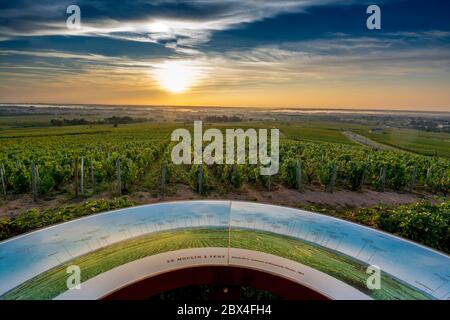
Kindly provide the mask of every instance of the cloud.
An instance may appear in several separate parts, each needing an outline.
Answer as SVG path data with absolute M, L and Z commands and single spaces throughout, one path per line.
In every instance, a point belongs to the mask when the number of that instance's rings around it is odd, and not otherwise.
M 370 38 L 362 36 L 358 37 L 348 35 L 336 37 L 297 42 L 291 42 L 261 46 L 248 50 L 232 50 L 225 52 L 210 52 L 204 58 L 215 72 L 214 78 L 208 85 L 219 87 L 240 86 L 280 84 L 288 85 L 294 83 L 323 82 L 362 83 L 377 82 L 381 79 L 403 82 L 426 77 L 430 79 L 446 79 L 450 68 L 450 46 L 432 46 L 416 47 L 414 41 L 409 42 L 404 40 L 387 37 Z
M 447 78 L 450 66 L 449 32 L 444 30 L 431 30 L 408 32 L 381 32 L 372 37 L 345 33 L 325 34 L 311 40 L 278 42 L 270 44 L 262 44 L 256 41 L 248 45 L 233 44 L 216 49 L 214 45 L 204 46 L 216 32 L 230 29 L 283 14 L 306 11 L 313 7 L 335 4 L 349 4 L 354 1 L 316 0 L 243 1 L 195 0 L 188 1 L 160 0 L 113 1 L 85 0 L 78 1 L 82 12 L 82 28 L 78 30 L 67 30 L 65 23 L 67 5 L 71 4 L 72 0 L 46 1 L 42 5 L 30 0 L 18 0 L 13 3 L 1 3 L 0 18 L 4 22 L 0 28 L 0 39 L 49 35 L 75 35 L 96 40 L 81 49 L 75 46 L 73 37 L 57 46 L 57 50 L 44 49 L 46 44 L 51 48 L 54 44 L 51 39 L 38 49 L 32 50 L 33 46 L 0 50 L 0 80 L 5 82 L 28 77 L 32 80 L 41 78 L 61 84 L 75 81 L 119 81 L 139 84 L 143 88 L 152 82 L 150 75 L 155 68 L 166 60 L 183 59 L 201 68 L 205 76 L 197 88 L 207 90 L 232 90 L 237 88 L 301 84 L 343 81 L 347 83 L 376 82 L 382 80 L 405 82 L 427 76 L 434 81 Z M 126 51 L 107 52 L 111 44 L 103 44 L 102 54 L 93 54 L 92 46 L 108 39 L 129 40 L 140 46 L 133 51 L 130 43 L 113 46 L 125 45 Z M 143 50 L 142 46 L 149 47 L 146 43 L 158 44 L 168 49 L 169 53 L 153 53 Z M 71 45 L 66 51 L 64 46 L 68 41 Z
M 248 23 L 258 21 L 285 13 L 292 13 L 304 11 L 311 7 L 344 2 L 336 0 L 285 0 L 271 1 L 249 0 L 230 0 L 226 1 L 212 0 L 194 0 L 186 1 L 164 0 L 109 1 L 89 0 L 82 0 L 77 3 L 81 7 L 82 23 L 80 30 L 69 30 L 66 26 L 66 7 L 74 2 L 70 0 L 60 0 L 46 1 L 43 5 L 31 0 L 19 0 L 12 4 L 0 4 L 0 18 L 3 22 L 0 28 L 0 39 L 9 39 L 22 36 L 67 35 L 85 35 L 134 41 L 160 43 L 176 50 L 183 51 L 209 41 L 213 32 L 230 29 Z M 348 4 L 353 1 L 343 1 Z
M 450 50 L 449 46 L 415 47 L 407 41 L 391 37 L 372 38 L 341 35 L 342 36 L 298 42 L 288 42 L 275 45 L 265 45 L 246 50 L 231 50 L 224 52 L 215 52 L 199 53 L 183 59 L 188 64 L 194 65 L 201 70 L 204 75 L 195 90 L 230 90 L 253 87 L 274 86 L 285 86 L 303 84 L 339 82 L 346 83 L 376 83 L 383 79 L 403 83 L 426 77 L 430 79 L 445 79 L 450 71 Z M 133 83 L 152 83 L 157 86 L 150 76 L 158 66 L 175 57 L 153 57 L 129 58 L 125 56 L 118 57 L 95 54 L 70 53 L 57 51 L 3 50 L 0 54 L 6 64 L 0 64 L 0 73 L 22 77 L 29 75 L 36 76 L 46 74 L 50 80 L 57 78 L 62 82 L 69 76 L 73 78 L 74 69 L 77 74 L 76 79 L 88 78 L 110 80 L 119 79 Z M 21 68 L 9 67 L 6 59 L 21 56 L 35 58 L 27 64 L 22 61 Z

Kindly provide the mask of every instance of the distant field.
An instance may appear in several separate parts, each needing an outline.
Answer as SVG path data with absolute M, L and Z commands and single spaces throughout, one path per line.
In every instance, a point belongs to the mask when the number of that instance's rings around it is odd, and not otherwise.
M 159 253 L 190 248 L 215 247 L 228 247 L 228 228 L 199 228 L 193 229 L 167 231 L 135 238 L 114 244 L 82 256 L 50 270 L 29 280 L 0 297 L 2 299 L 51 299 L 66 291 L 66 268 L 70 265 L 78 265 L 82 270 L 82 282 L 102 273 L 129 262 Z M 351 285 L 376 299 L 430 299 L 430 297 L 385 273 L 382 274 L 382 289 L 371 291 L 366 288 L 365 282 L 367 278 L 365 271 L 367 266 L 362 262 L 328 249 L 303 240 L 261 231 L 253 230 L 234 229 L 231 233 L 230 247 L 259 251 L 280 256 L 309 266 L 326 273 Z
M 284 136 L 295 139 L 312 142 L 330 142 L 348 144 L 354 144 L 351 140 L 347 139 L 342 133 L 343 128 L 352 128 L 365 129 L 365 126 L 322 122 L 315 121 L 291 124 L 276 121 L 270 122 L 254 121 L 250 122 L 222 123 L 212 124 L 216 127 L 223 128 L 263 128 L 274 127 L 279 128 Z M 107 131 L 113 130 L 112 125 L 88 125 L 76 126 L 54 127 L 50 125 L 50 120 L 59 118 L 54 115 L 42 115 L 30 116 L 6 116 L 0 117 L 0 137 L 8 137 L 36 135 L 61 134 L 65 133 Z M 79 116 L 73 115 L 63 117 L 68 119 L 84 117 L 91 121 L 100 120 L 109 115 L 102 114 L 100 115 Z M 154 125 L 163 128 L 175 126 L 179 127 L 182 126 L 192 127 L 192 121 L 182 123 L 174 123 L 170 124 L 162 123 Z M 146 128 L 149 124 L 138 124 L 134 125 L 126 125 L 126 127 L 139 128 Z M 205 127 L 212 125 L 211 123 L 204 122 Z
M 450 134 L 406 129 L 386 129 L 381 133 L 372 133 L 369 126 L 317 121 L 309 121 L 294 123 L 276 122 L 254 122 L 218 123 L 204 123 L 204 127 L 233 128 L 280 128 L 282 137 L 306 142 L 321 143 L 328 142 L 349 145 L 359 145 L 344 135 L 343 131 L 350 131 L 360 134 L 380 143 L 419 154 L 450 158 Z M 39 115 L 35 116 L 0 117 L 0 138 L 29 137 L 92 134 L 124 133 L 128 130 L 128 133 L 153 130 L 166 132 L 168 134 L 175 129 L 181 127 L 192 128 L 192 122 L 178 123 L 146 123 L 122 125 L 115 129 L 112 125 L 90 125 L 55 127 L 50 125 L 50 120 L 58 117 L 48 115 Z M 102 119 L 106 115 L 88 116 L 90 121 Z
M 445 133 L 427 132 L 423 131 L 404 129 L 386 129 L 379 133 L 373 133 L 368 130 L 363 130 L 356 130 L 356 132 L 378 142 L 408 151 L 425 155 L 450 158 L 450 133 Z
M 282 125 L 281 130 L 287 137 L 295 140 L 299 140 L 309 142 L 327 142 L 343 144 L 350 145 L 357 145 L 345 136 L 343 132 L 346 127 L 338 124 L 320 123 L 313 123 L 304 123 L 288 125 Z
M 121 135 L 128 140 L 130 134 L 135 134 L 139 137 L 146 134 L 158 133 L 158 135 L 163 134 L 168 137 L 173 130 L 179 127 L 179 125 L 173 124 L 161 124 L 141 123 L 139 124 L 133 124 L 119 125 L 117 128 L 107 124 L 95 125 L 83 125 L 71 126 L 53 127 L 55 126 L 41 127 L 15 128 L 8 128 L 0 131 L 0 139 L 9 139 L 27 137 L 33 138 L 36 137 L 43 137 L 60 136 L 85 135 L 87 134 L 96 136 L 96 138 L 103 134 L 106 139 L 108 134 Z
M 48 116 L 38 115 L 34 116 L 30 116 L 0 116 L 0 130 L 10 128 L 18 127 L 41 126 L 50 126 L 50 121 L 52 117 Z

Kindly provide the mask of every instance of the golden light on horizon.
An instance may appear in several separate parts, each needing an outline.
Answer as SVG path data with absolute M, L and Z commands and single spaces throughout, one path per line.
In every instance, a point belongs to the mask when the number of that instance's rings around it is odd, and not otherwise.
M 158 82 L 162 89 L 175 94 L 183 93 L 193 86 L 199 78 L 201 74 L 200 68 L 186 61 L 166 61 L 156 66 L 154 74 L 155 78 Z

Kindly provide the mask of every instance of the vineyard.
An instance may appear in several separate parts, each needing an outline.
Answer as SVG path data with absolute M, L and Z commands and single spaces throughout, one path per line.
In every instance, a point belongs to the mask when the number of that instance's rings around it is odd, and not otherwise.
M 270 190 L 282 185 L 301 191 L 310 187 L 319 188 L 332 192 L 337 189 L 357 191 L 366 188 L 382 191 L 386 190 L 401 191 L 420 191 L 446 196 L 450 189 L 450 159 L 419 155 L 412 153 L 374 150 L 368 147 L 328 142 L 316 143 L 283 138 L 280 144 L 280 169 L 277 175 L 269 177 L 259 175 L 259 165 L 184 165 L 176 166 L 171 163 L 171 151 L 174 144 L 170 142 L 170 134 L 175 127 L 168 125 L 129 125 L 118 128 L 100 126 L 96 129 L 74 128 L 57 130 L 52 135 L 41 131 L 19 136 L 0 136 L 0 191 L 5 198 L 30 192 L 36 198 L 51 197 L 58 194 L 67 194 L 75 197 L 86 196 L 105 191 L 118 195 L 139 191 L 149 191 L 159 195 L 170 191 L 171 186 L 179 184 L 187 185 L 200 194 L 215 192 L 223 194 L 230 190 L 239 189 L 247 185 Z

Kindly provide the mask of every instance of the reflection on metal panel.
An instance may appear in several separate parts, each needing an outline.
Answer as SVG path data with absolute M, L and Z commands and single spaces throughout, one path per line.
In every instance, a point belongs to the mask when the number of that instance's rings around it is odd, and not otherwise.
M 187 201 L 149 205 L 126 209 L 90 216 L 23 235 L 0 243 L 0 297 L 4 299 L 25 298 L 54 298 L 68 291 L 62 285 L 68 275 L 64 273 L 66 265 L 81 263 L 80 268 L 94 279 L 112 270 L 149 256 L 186 249 L 205 248 L 229 248 L 224 264 L 240 265 L 255 268 L 277 268 L 279 274 L 293 272 L 284 264 L 279 266 L 276 261 L 268 261 L 267 256 L 280 257 L 280 261 L 289 260 L 320 272 L 350 286 L 366 295 L 376 299 L 448 299 L 450 289 L 450 260 L 448 256 L 419 245 L 379 231 L 323 215 L 285 207 L 232 201 Z M 380 267 L 382 274 L 382 288 L 378 291 L 370 291 L 366 286 L 366 268 L 371 265 Z M 258 261 L 257 257 L 246 260 L 235 255 L 237 249 L 264 254 L 265 258 Z M 310 285 L 314 288 L 314 279 L 310 278 Z M 42 295 L 47 289 L 49 294 Z

